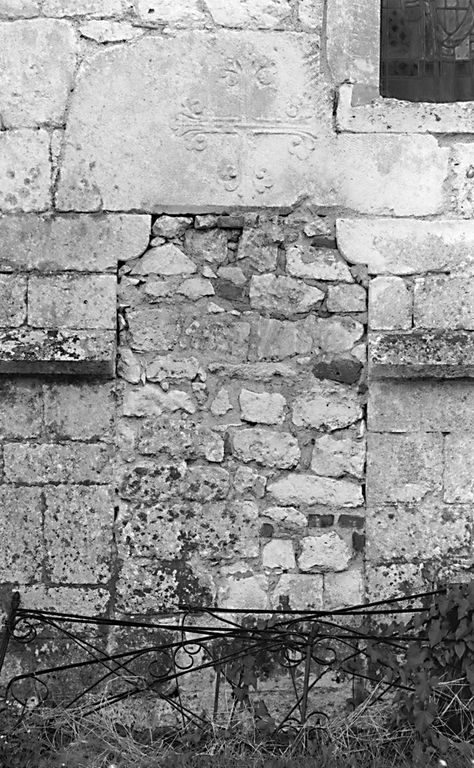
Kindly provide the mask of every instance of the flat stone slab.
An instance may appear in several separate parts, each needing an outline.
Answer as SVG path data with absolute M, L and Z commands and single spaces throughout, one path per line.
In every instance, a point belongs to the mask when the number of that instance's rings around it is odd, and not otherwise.
M 369 373 L 372 378 L 380 379 L 387 378 L 403 379 L 426 378 L 448 379 L 453 378 L 474 378 L 474 331 L 412 331 L 404 332 L 369 333 Z
M 115 365 L 116 335 L 114 331 L 33 329 L 22 326 L 22 328 L 0 330 L 0 373 L 39 374 L 91 375 L 109 378 L 114 377 Z

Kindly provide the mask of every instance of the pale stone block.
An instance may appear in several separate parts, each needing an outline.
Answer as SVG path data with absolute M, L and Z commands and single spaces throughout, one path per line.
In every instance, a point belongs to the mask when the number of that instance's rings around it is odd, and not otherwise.
M 380 28 L 380 5 L 366 0 L 355 3 L 348 3 L 344 0 L 331 0 L 327 7 L 326 33 L 328 62 L 334 81 L 338 84 L 348 81 L 352 81 L 379 86 L 379 50 Z
M 429 433 L 401 434 L 388 434 L 368 433 L 367 498 L 370 504 L 384 502 L 415 502 L 420 501 L 429 494 L 436 494 L 442 489 L 443 445 L 442 435 Z
M 42 516 L 41 489 L 35 488 L 15 487 L 3 485 L 0 490 L 0 500 L 2 511 L 0 519 L 0 534 L 2 542 L 2 555 L 0 565 L 0 577 L 3 582 L 17 582 L 22 584 L 41 579 L 41 571 L 44 558 L 44 547 L 41 534 Z
M 294 507 L 269 507 L 262 513 L 264 517 L 272 521 L 272 522 L 278 530 L 284 530 L 293 533 L 301 533 L 301 531 L 307 528 L 308 524 L 307 516 Z
M 0 275 L 0 326 L 10 328 L 20 326 L 26 322 L 26 290 L 27 286 L 25 277 L 20 277 L 8 275 Z
M 154 357 L 151 361 L 146 364 L 146 377 L 149 381 L 162 383 L 171 380 L 177 380 L 184 379 L 193 380 L 197 378 L 201 380 L 205 377 L 204 373 L 197 358 L 193 357 L 185 358 L 176 358 L 170 355 Z
M 372 378 L 437 378 L 441 379 L 474 377 L 474 333 L 470 331 L 428 330 L 416 330 L 409 332 L 372 332 L 369 336 L 369 373 Z
M 408 329 L 412 327 L 413 299 L 410 287 L 402 278 L 394 276 L 375 277 L 370 283 L 369 290 L 369 328 L 386 330 L 403 329 Z
M 184 254 L 182 250 L 172 243 L 169 243 L 158 247 L 150 249 L 139 261 L 134 267 L 133 274 L 155 274 L 167 276 L 193 274 L 197 269 L 196 264 Z
M 74 31 L 67 22 L 42 19 L 19 21 L 0 24 L 0 49 L 8 64 L 0 69 L 0 110 L 3 126 L 7 128 L 32 127 L 46 123 L 58 125 L 63 123 L 68 94 L 72 86 L 76 59 L 76 45 Z
M 164 392 L 161 387 L 153 384 L 146 384 L 145 386 L 132 388 L 128 388 L 124 396 L 123 413 L 126 416 L 144 417 L 145 416 L 160 415 L 165 411 L 175 412 L 181 410 L 191 414 L 196 413 L 196 406 L 191 396 L 186 392 L 179 390 L 171 390 Z
M 324 4 L 323 0 L 299 0 L 298 9 L 298 17 L 300 22 L 306 27 L 312 30 L 319 30 L 322 28 L 324 13 Z
M 178 339 L 180 331 L 180 320 L 172 308 L 165 307 L 161 308 L 143 306 L 128 310 L 127 316 L 130 338 L 130 346 L 134 351 L 141 352 L 165 353 L 173 349 Z
M 323 606 L 325 610 L 332 610 L 350 606 L 361 605 L 364 601 L 364 580 L 362 570 L 355 568 L 350 568 L 346 571 L 337 573 L 325 573 L 324 578 L 324 597 Z
M 57 439 L 88 440 L 111 440 L 116 405 L 113 388 L 105 383 L 97 384 L 67 384 L 48 384 L 44 386 L 44 414 L 45 426 Z
M 228 238 L 226 232 L 222 230 L 198 231 L 191 229 L 188 229 L 185 234 L 185 251 L 198 263 L 217 265 L 226 261 L 228 250 Z
M 420 278 L 415 281 L 414 298 L 414 321 L 415 327 L 453 330 L 458 329 L 474 330 L 474 278 L 460 277 L 428 276 L 424 278 Z
M 0 211 L 9 212 L 18 212 L 46 211 L 51 205 L 51 178 L 50 141 L 48 133 L 44 130 L 30 130 L 23 129 L 12 131 L 0 131 L 0 174 L 2 181 L 0 192 Z
M 369 385 L 368 424 L 370 430 L 381 432 L 438 432 L 442 433 L 474 430 L 474 387 L 471 381 L 446 380 L 441 383 L 427 380 L 410 381 L 374 381 Z
M 338 248 L 350 264 L 367 264 L 369 274 L 391 273 L 398 275 L 406 275 L 429 272 L 439 272 L 460 273 L 464 275 L 474 274 L 474 221 L 446 220 L 427 221 L 401 218 L 396 220 L 390 219 L 339 219 L 336 224 Z
M 122 42 L 131 40 L 140 36 L 143 32 L 127 22 L 120 22 L 100 20 L 90 20 L 81 25 L 79 29 L 80 35 L 85 38 L 93 40 L 98 43 Z
M 296 562 L 293 542 L 288 539 L 273 539 L 263 547 L 262 554 L 262 563 L 264 568 L 285 570 L 291 570 L 296 568 Z
M 474 170 L 474 146 L 470 143 L 458 142 L 454 142 L 451 147 L 452 155 L 451 161 L 452 173 L 452 199 L 455 209 L 460 215 L 468 218 L 472 218 L 474 214 L 474 186 L 473 182 Z
M 22 607 L 34 610 L 55 611 L 65 613 L 73 613 L 87 617 L 105 615 L 110 599 L 110 593 L 104 589 L 87 589 L 72 587 L 49 587 L 41 585 L 34 585 L 22 588 Z
M 196 277 L 185 280 L 181 283 L 177 290 L 177 293 L 182 295 L 191 300 L 195 301 L 205 297 L 216 295 L 211 281 L 200 277 Z
M 0 0 L 0 17 L 12 18 L 21 17 L 27 18 L 39 15 L 40 9 L 40 0 Z
M 233 27 L 273 28 L 282 26 L 282 22 L 290 20 L 292 8 L 289 0 L 204 0 L 215 23 L 219 25 Z
M 351 552 L 345 541 L 334 531 L 315 536 L 305 537 L 302 541 L 302 550 L 298 560 L 298 565 L 301 571 L 311 571 L 324 572 L 333 571 L 337 572 L 346 570 L 349 564 L 351 557 Z
M 300 451 L 297 439 L 288 433 L 282 432 L 277 432 L 260 428 L 237 430 L 233 436 L 233 449 L 235 457 L 245 462 L 255 461 L 259 464 L 270 467 L 291 468 L 296 466 L 300 458 Z
M 184 331 L 180 339 L 180 347 L 197 356 L 202 360 L 230 360 L 234 359 L 242 362 L 247 361 L 250 332 L 250 323 L 238 320 L 234 316 L 216 317 L 203 317 L 198 313 L 194 319 L 186 319 Z
M 327 506 L 346 507 L 355 507 L 362 506 L 364 502 L 360 485 L 346 480 L 336 480 L 312 475 L 298 474 L 293 474 L 268 485 L 268 492 L 279 504 L 288 505 L 295 505 L 304 504 L 308 505 L 319 504 Z
M 232 401 L 230 401 L 229 394 L 228 390 L 222 387 L 217 393 L 211 404 L 210 409 L 214 416 L 223 416 L 229 411 L 233 409 Z
M 340 256 L 336 250 L 328 248 L 315 248 L 310 245 L 298 244 L 293 244 L 288 247 L 286 251 L 286 267 L 289 274 L 296 277 L 319 280 L 338 281 L 352 283 L 353 278 L 347 265 Z
M 153 226 L 152 233 L 154 237 L 163 237 L 167 239 L 179 238 L 187 229 L 191 227 L 193 222 L 192 218 L 188 217 L 172 216 L 164 215 L 158 217 Z
M 374 566 L 368 564 L 366 570 L 367 592 L 367 599 L 370 601 L 378 601 L 397 597 L 410 596 L 418 592 L 427 587 L 423 580 L 422 572 L 423 564 L 396 564 L 380 566 Z M 406 603 L 404 607 L 409 607 L 410 603 Z
M 77 442 L 72 444 L 31 444 L 7 443 L 4 448 L 5 474 L 8 481 L 29 485 L 55 483 L 79 483 L 86 482 L 104 484 L 110 482 L 112 477 L 110 447 L 104 444 L 84 443 Z
M 244 609 L 249 609 L 249 613 L 253 609 L 264 609 L 269 607 L 268 588 L 268 583 L 267 578 L 263 575 L 257 575 L 240 578 L 229 576 L 226 584 L 221 588 L 219 605 L 227 608 Z
M 50 374 L 89 375 L 110 378 L 114 376 L 115 366 L 116 336 L 115 331 L 48 329 L 33 329 L 23 326 L 17 329 L 4 330 L 0 332 L 0 372 L 22 374 Z
M 428 560 L 435 558 L 446 558 L 450 553 L 460 557 L 469 553 L 470 539 L 471 512 L 469 506 L 448 506 L 436 502 L 412 506 L 369 507 L 367 511 L 366 525 L 367 543 L 366 556 L 372 564 L 400 561 L 410 562 Z
M 47 328 L 114 329 L 116 325 L 116 277 L 112 275 L 90 276 L 63 275 L 59 276 L 33 276 L 29 278 L 28 289 L 28 325 L 37 328 Z
M 278 424 L 283 422 L 286 403 L 286 399 L 280 393 L 261 392 L 256 392 L 242 388 L 239 397 L 240 406 L 243 419 L 249 422 L 267 424 Z
M 329 285 L 326 305 L 329 312 L 365 312 L 367 309 L 367 291 L 363 286 L 354 284 L 355 285 Z
M 83 68 L 73 95 L 66 133 L 64 160 L 60 176 L 57 202 L 60 210 L 114 210 L 179 211 L 226 210 L 233 205 L 291 205 L 314 188 L 324 188 L 314 167 L 319 168 L 320 155 L 329 163 L 327 146 L 320 147 L 322 129 L 331 131 L 330 93 L 319 67 L 319 57 L 312 41 L 300 34 L 220 31 L 212 33 L 194 30 L 171 37 L 146 37 L 132 45 L 104 49 Z M 438 162 L 430 145 L 428 155 L 420 144 L 416 149 L 428 169 L 430 194 L 436 196 Z M 397 149 L 396 170 L 405 196 L 408 158 Z M 333 189 L 334 179 L 330 178 L 328 188 Z
M 99 584 L 108 582 L 111 576 L 114 515 L 114 503 L 108 488 L 80 486 L 60 487 L 48 487 L 45 492 L 44 534 L 47 553 L 47 562 L 46 567 L 50 580 L 64 585 L 70 583 Z M 67 539 L 67 546 L 63 546 L 65 535 Z
M 320 305 L 325 296 L 324 292 L 315 287 L 307 285 L 303 282 L 290 277 L 278 276 L 270 273 L 258 276 L 252 276 L 250 284 L 250 302 L 251 308 L 266 312 L 272 312 L 281 315 L 290 316 L 300 313 L 305 313 Z
M 474 499 L 474 439 L 471 434 L 461 433 L 446 435 L 445 440 L 444 473 L 444 499 L 447 503 L 464 502 L 471 503 Z
M 203 4 L 197 0 L 166 0 L 135 0 L 135 8 L 140 22 L 149 27 L 160 26 L 167 24 L 181 26 L 187 26 L 190 24 L 206 20 L 207 16 L 203 10 Z
M 253 359 L 281 360 L 299 354 L 305 355 L 311 352 L 313 344 L 313 340 L 304 323 L 281 321 L 271 318 L 261 318 L 257 324 L 257 335 L 258 339 Z
M 323 428 L 332 431 L 349 426 L 362 418 L 362 411 L 356 391 L 336 382 L 320 381 L 313 386 L 311 390 L 297 397 L 293 405 L 293 423 L 299 427 Z
M 366 454 L 365 440 L 358 438 L 354 435 L 344 436 L 336 436 L 324 435 L 315 439 L 311 463 L 311 468 L 316 474 L 331 477 L 341 477 L 347 473 L 359 479 L 363 478 Z
M 42 11 L 45 16 L 64 17 L 86 15 L 97 15 L 103 17 L 121 14 L 122 10 L 122 0 L 43 0 Z
M 246 284 L 247 278 L 243 270 L 238 267 L 220 267 L 217 273 L 218 277 L 227 280 L 240 287 Z
M 121 346 L 119 352 L 117 363 L 117 376 L 133 384 L 140 383 L 142 375 L 142 366 L 139 358 L 129 348 Z
M 0 383 L 0 401 L 2 405 L 0 412 L 0 435 L 3 439 L 8 438 L 22 438 L 20 439 L 39 437 L 42 429 L 43 419 L 43 406 L 41 384 L 38 380 L 22 378 L 16 379 L 4 380 Z
M 124 214 L 93 216 L 89 215 L 42 217 L 30 213 L 16 216 L 0 216 L 0 268 L 2 272 L 35 270 L 46 272 L 69 270 L 79 272 L 116 272 L 118 261 L 125 261 L 139 256 L 147 247 L 150 233 L 151 217 L 146 215 Z
M 282 609 L 299 610 L 303 611 L 312 609 L 321 610 L 323 606 L 323 576 L 319 574 L 283 574 L 279 579 L 272 595 L 271 602 L 272 609 Z
M 344 316 L 340 317 L 317 318 L 312 316 L 306 326 L 312 333 L 315 347 L 317 351 L 333 356 L 337 353 L 345 352 L 349 352 L 354 346 L 364 335 L 364 325 L 351 317 Z
M 264 272 L 269 272 L 276 269 L 278 254 L 278 245 L 270 240 L 266 232 L 255 229 L 244 229 L 238 245 L 237 258 L 245 263 L 251 271 Z

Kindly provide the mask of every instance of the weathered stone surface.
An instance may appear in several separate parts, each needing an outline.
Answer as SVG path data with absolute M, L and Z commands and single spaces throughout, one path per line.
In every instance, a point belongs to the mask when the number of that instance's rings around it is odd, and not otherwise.
M 187 468 L 185 462 L 177 460 L 171 463 L 161 462 L 142 461 L 126 472 L 122 480 L 119 491 L 122 498 L 131 501 L 137 507 L 146 508 L 156 504 L 160 504 L 178 496 L 180 492 L 181 483 L 186 474 Z
M 208 427 L 199 423 L 199 419 L 176 413 L 176 411 L 168 411 L 157 417 L 150 417 L 149 412 L 140 431 L 138 446 L 139 452 L 146 455 L 163 453 L 173 458 L 182 459 L 189 459 L 204 458 L 212 462 L 221 462 L 224 457 L 224 440 Z
M 224 469 L 220 467 L 195 465 L 188 470 L 182 484 L 182 493 L 184 498 L 190 500 L 204 503 L 212 501 L 225 499 L 229 492 L 230 486 L 230 477 L 228 472 Z
M 122 4 L 121 0 L 44 0 L 42 10 L 44 15 L 62 17 L 84 15 L 98 15 L 104 17 L 122 13 Z
M 336 250 L 327 248 L 317 248 L 310 245 L 300 244 L 294 244 L 289 247 L 286 252 L 286 264 L 288 273 L 293 276 L 302 278 L 322 280 L 338 281 L 352 283 L 353 279 L 348 267 Z
M 215 23 L 224 26 L 235 27 L 270 28 L 281 27 L 282 23 L 290 19 L 292 10 L 289 0 L 206 0 L 206 5 Z
M 142 367 L 139 358 L 129 348 L 121 346 L 117 363 L 117 376 L 133 384 L 136 384 L 140 382 L 142 377 Z
M 188 323 L 184 330 L 184 335 L 180 341 L 180 345 L 183 349 L 187 349 L 201 358 L 222 360 L 235 358 L 244 362 L 247 358 L 250 330 L 250 323 L 242 321 L 235 321 L 235 318 L 204 317 L 200 316 Z
M 223 416 L 229 411 L 233 409 L 233 406 L 230 400 L 228 390 L 221 388 L 217 393 L 211 404 L 210 408 L 211 412 L 214 416 Z
M 364 583 L 363 574 L 361 570 L 357 568 L 350 568 L 346 571 L 335 573 L 326 573 L 324 576 L 324 606 L 326 610 L 330 610 L 348 606 L 361 605 L 364 601 Z
M 274 609 L 307 610 L 313 609 L 320 610 L 323 606 L 323 576 L 319 574 L 283 574 L 279 579 L 273 593 L 270 606 Z
M 146 384 L 145 386 L 130 388 L 126 391 L 124 399 L 123 412 L 125 416 L 129 416 L 142 417 L 147 416 L 160 415 L 165 411 L 169 411 L 173 412 L 183 410 L 188 413 L 193 414 L 196 410 L 196 406 L 191 396 L 186 392 L 179 390 L 171 390 L 165 393 L 159 386 L 152 384 Z
M 374 41 L 378 41 L 380 36 L 380 18 L 378 6 L 368 8 L 366 3 L 347 4 L 342 0 L 333 0 L 327 10 L 326 26 L 328 57 L 328 61 L 334 81 L 338 84 L 349 81 L 379 85 L 379 60 L 378 47 L 374 45 Z
M 28 324 L 34 328 L 104 329 L 116 329 L 116 278 L 112 275 L 90 276 L 62 275 L 60 276 L 30 276 L 28 284 Z
M 469 507 L 443 505 L 435 502 L 423 505 L 409 506 L 369 507 L 367 511 L 366 531 L 367 535 L 367 557 L 372 564 L 387 563 L 401 560 L 407 562 L 424 561 L 437 557 L 445 558 L 451 553 L 461 556 L 468 554 L 470 543 L 470 534 L 471 516 Z
M 337 224 L 337 242 L 342 254 L 352 264 L 366 264 L 370 274 L 392 273 L 398 275 L 418 274 L 432 271 L 437 272 L 461 273 L 465 275 L 474 273 L 474 221 L 444 220 L 426 221 L 400 218 L 396 219 L 338 219 Z
M 415 327 L 453 330 L 458 329 L 474 330 L 474 279 L 462 277 L 428 276 L 424 278 L 415 279 L 414 298 L 414 321 Z
M 175 357 L 171 355 L 154 357 L 146 366 L 146 377 L 149 381 L 162 383 L 171 380 L 193 380 L 197 378 L 203 379 L 204 375 L 197 357 Z
M 0 384 L 0 401 L 2 405 L 0 412 L 0 437 L 5 438 L 21 438 L 21 439 L 38 437 L 41 431 L 43 420 L 43 409 L 41 383 L 33 379 L 23 379 L 3 380 Z
M 44 557 L 44 547 L 41 534 L 39 535 L 42 525 L 41 489 L 35 488 L 15 487 L 3 485 L 0 489 L 0 501 L 2 509 L 2 514 L 0 518 L 0 534 L 2 542 L 2 555 L 0 563 L 0 577 L 3 582 L 18 582 L 22 584 L 39 578 Z
M 197 0 L 180 0 L 179 3 L 174 0 L 135 0 L 135 8 L 141 22 L 148 27 L 161 26 L 165 24 L 181 26 L 187 26 L 193 23 L 206 20 L 206 15 L 203 10 L 203 5 Z
M 300 0 L 298 7 L 298 17 L 300 22 L 305 26 L 311 29 L 321 29 L 323 23 L 324 7 L 322 0 Z
M 47 330 L 22 328 L 0 331 L 0 372 L 4 373 L 92 375 L 110 378 L 114 376 L 115 364 L 116 336 L 114 331 L 63 330 L 51 329 Z
M 366 570 L 367 592 L 367 600 L 374 601 L 389 599 L 400 596 L 408 596 L 418 593 L 424 586 L 422 575 L 422 568 L 421 564 L 399 564 L 379 566 L 373 566 L 369 564 Z
M 105 614 L 110 600 L 110 593 L 104 589 L 90 589 L 67 587 L 52 587 L 40 585 L 33 585 L 23 588 L 22 593 L 22 606 L 35 610 L 55 611 L 66 613 L 73 613 L 84 616 L 101 616 Z
M 141 35 L 143 32 L 127 22 L 121 22 L 101 20 L 91 20 L 82 24 L 79 29 L 81 36 L 99 43 L 122 42 L 131 40 Z
M 256 392 L 242 388 L 239 397 L 240 406 L 243 419 L 250 422 L 265 424 L 278 424 L 283 422 L 286 403 L 286 399 L 280 393 L 260 392 Z
M 63 124 L 67 98 L 73 82 L 76 52 L 75 36 L 72 28 L 66 22 L 44 19 L 37 19 L 0 24 L 0 48 L 9 66 L 3 66 L 0 71 L 0 112 L 4 128 L 32 127 L 46 123 L 58 125 Z
M 285 531 L 293 533 L 297 532 L 299 533 L 307 527 L 308 523 L 307 517 L 295 507 L 270 507 L 264 510 L 263 515 L 264 517 L 269 519 L 277 530 L 281 531 Z
M 221 588 L 219 596 L 219 605 L 229 608 L 242 609 L 264 609 L 269 607 L 269 603 L 267 587 L 267 580 L 265 576 L 260 574 L 253 576 L 249 576 L 241 578 L 231 576 L 226 580 L 226 584 Z
M 302 541 L 302 551 L 298 559 L 298 565 L 300 569 L 305 572 L 312 571 L 322 572 L 333 571 L 337 572 L 346 570 L 349 564 L 351 557 L 351 551 L 343 539 L 334 531 L 315 536 L 305 537 Z
M 369 290 L 369 328 L 382 330 L 407 329 L 412 328 L 413 314 L 413 297 L 409 285 L 402 278 L 395 276 L 380 276 L 371 280 Z
M 362 417 L 362 410 L 355 391 L 346 386 L 334 382 L 320 381 L 308 391 L 296 398 L 293 405 L 293 422 L 296 426 L 303 427 L 323 428 L 332 431 L 349 426 Z
M 369 429 L 380 432 L 438 432 L 442 433 L 466 431 L 474 431 L 474 388 L 471 382 L 459 380 L 443 381 L 442 385 L 437 382 L 426 380 L 410 381 L 373 381 L 369 387 L 368 417 Z
M 17 327 L 26 322 L 26 278 L 7 275 L 0 275 L 0 326 L 8 328 Z
M 77 443 L 71 444 L 32 444 L 6 443 L 4 448 L 5 476 L 9 482 L 17 482 L 28 485 L 51 483 L 79 483 L 83 482 L 100 483 L 107 483 L 111 481 L 110 449 L 107 445 L 90 443 Z
M 271 318 L 261 318 L 257 324 L 257 331 L 258 339 L 255 351 L 250 359 L 271 360 L 281 360 L 299 354 L 307 354 L 311 351 L 313 344 L 312 336 L 303 322 L 293 322 L 281 321 Z
M 311 316 L 308 320 L 306 327 L 308 331 L 312 333 L 314 345 L 321 352 L 326 353 L 332 356 L 336 353 L 347 352 L 351 350 L 364 334 L 364 328 L 363 324 L 351 317 L 345 316 L 339 317 L 335 316 L 327 318 L 318 318 Z
M 89 486 L 48 487 L 45 493 L 44 531 L 47 554 L 47 573 L 53 583 L 67 584 L 71 583 L 96 584 L 106 582 L 110 579 L 113 536 L 114 506 L 112 496 L 106 488 L 93 488 Z
M 12 18 L 21 17 L 27 18 L 28 17 L 32 17 L 38 15 L 40 10 L 40 0 L 0 0 L 0 17 Z
M 130 345 L 133 350 L 141 352 L 165 353 L 173 349 L 178 339 L 180 331 L 180 319 L 177 313 L 170 308 L 166 307 L 160 308 L 142 306 L 127 311 L 128 328 L 130 336 Z
M 45 211 L 51 206 L 51 165 L 49 148 L 50 142 L 48 133 L 44 130 L 34 130 L 20 129 L 13 131 L 6 131 L 0 132 L 0 174 L 2 181 L 0 192 L 0 211 L 7 212 L 18 212 Z
M 324 435 L 316 438 L 312 455 L 311 468 L 316 474 L 331 477 L 341 477 L 346 474 L 352 475 L 359 479 L 363 477 L 366 453 L 365 441 L 352 434 L 337 436 Z
M 355 285 L 333 285 L 329 286 L 326 305 L 329 312 L 365 312 L 367 308 L 367 292 L 363 286 L 354 284 Z
M 239 497 L 250 493 L 257 498 L 263 498 L 265 492 L 267 480 L 266 476 L 258 472 L 252 467 L 240 465 L 235 472 L 233 485 L 235 495 Z
M 452 180 L 452 198 L 455 209 L 460 215 L 470 218 L 474 215 L 474 206 L 472 176 L 472 171 L 474 164 L 474 157 L 473 146 L 468 142 L 454 142 L 451 147 L 452 156 L 451 158 Z
M 289 316 L 300 313 L 304 313 L 318 306 L 324 298 L 324 292 L 315 287 L 306 285 L 303 281 L 299 281 L 289 277 L 265 274 L 260 276 L 253 276 L 250 285 L 250 303 L 252 308 L 266 312 L 275 313 L 279 315 Z
M 291 570 L 296 568 L 296 562 L 293 542 L 288 539 L 273 539 L 263 547 L 262 554 L 262 563 L 264 568 L 284 570 Z
M 0 217 L 0 271 L 21 271 L 38 270 L 45 272 L 68 270 L 83 272 L 97 272 L 116 271 L 118 262 L 134 258 L 144 251 L 148 243 L 151 217 L 145 215 L 123 214 L 93 216 L 89 215 L 44 217 L 30 214 L 26 215 Z
M 73 384 L 68 382 L 64 384 L 48 384 L 44 386 L 44 415 L 45 425 L 49 432 L 57 439 L 89 440 L 111 440 L 116 406 L 112 387 L 106 383 L 96 384 Z
M 288 505 L 308 504 L 306 505 L 319 504 L 328 506 L 355 507 L 363 505 L 362 491 L 358 484 L 344 480 L 336 480 L 304 474 L 294 474 L 270 484 L 267 491 L 279 504 Z
M 253 381 L 271 381 L 274 377 L 292 379 L 296 378 L 298 374 L 297 370 L 289 364 L 279 363 L 250 363 L 238 364 L 213 362 L 208 365 L 210 372 L 220 375 Z
M 319 379 L 326 379 L 346 384 L 354 384 L 359 381 L 363 367 L 365 363 L 366 351 L 365 345 L 361 345 L 363 348 L 363 359 L 361 360 L 358 355 L 356 357 L 356 349 L 352 350 L 351 354 L 343 353 L 327 360 L 321 359 L 316 359 L 316 362 L 312 368 L 313 375 Z
M 290 468 L 297 465 L 300 457 L 300 451 L 297 439 L 288 433 L 271 431 L 261 428 L 254 428 L 236 431 L 233 436 L 233 445 L 234 455 L 239 459 L 245 462 L 254 461 L 265 466 L 284 468 Z
M 438 378 L 443 379 L 469 377 L 474 377 L 474 335 L 472 331 L 416 331 L 410 332 L 399 332 L 373 333 L 369 334 L 369 372 L 373 378 Z
M 460 502 L 472 502 L 474 498 L 474 438 L 469 434 L 462 433 L 446 435 L 445 439 L 444 494 L 444 500 L 449 503 Z
M 184 295 L 191 300 L 198 300 L 203 297 L 216 295 L 211 281 L 200 277 L 196 277 L 194 278 L 190 278 L 182 282 L 177 290 L 178 294 Z
M 146 37 L 132 45 L 103 50 L 84 67 L 75 89 L 66 132 L 65 156 L 59 182 L 58 205 L 61 210 L 97 210 L 100 204 L 107 210 L 166 210 L 227 209 L 231 205 L 282 205 L 295 203 L 299 195 L 316 186 L 313 174 L 321 123 L 330 127 L 329 90 L 319 73 L 317 48 L 302 35 L 294 33 L 270 33 L 221 31 L 212 33 L 193 31 L 170 37 Z M 431 145 L 416 149 L 430 171 L 428 183 L 435 197 L 440 164 Z M 402 147 L 394 164 L 401 175 L 400 186 L 406 194 L 406 154 Z M 228 134 L 227 115 L 236 116 L 243 131 Z M 209 121 L 218 118 L 222 133 L 208 132 Z
M 220 278 L 227 280 L 240 287 L 242 287 L 248 281 L 245 274 L 240 267 L 220 267 L 217 273 Z
M 443 447 L 442 436 L 438 434 L 408 434 L 404 435 L 368 433 L 367 496 L 369 503 L 392 502 L 409 502 L 421 501 L 427 494 L 439 492 L 442 483 Z
M 153 237 L 163 237 L 167 239 L 179 238 L 188 228 L 192 226 L 192 217 L 173 216 L 163 215 L 157 218 L 153 225 L 152 231 Z
M 240 239 L 237 253 L 237 257 L 242 265 L 245 265 L 250 271 L 265 272 L 275 270 L 278 256 L 278 245 L 272 241 L 266 232 L 258 229 L 244 229 Z
M 197 268 L 194 262 L 190 259 L 174 244 L 169 243 L 158 247 L 150 249 L 139 261 L 133 271 L 135 273 L 144 274 L 148 274 L 152 273 L 160 275 L 183 275 L 195 273 Z
M 217 265 L 223 263 L 227 259 L 228 239 L 225 231 L 220 230 L 200 231 L 190 229 L 186 232 L 185 239 L 185 247 L 186 251 L 193 259 L 196 263 Z

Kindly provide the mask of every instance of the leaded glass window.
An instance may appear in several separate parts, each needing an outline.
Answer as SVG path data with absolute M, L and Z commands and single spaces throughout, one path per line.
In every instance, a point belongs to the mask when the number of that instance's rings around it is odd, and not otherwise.
M 381 43 L 381 96 L 413 101 L 444 102 L 474 100 L 474 0 L 382 0 Z

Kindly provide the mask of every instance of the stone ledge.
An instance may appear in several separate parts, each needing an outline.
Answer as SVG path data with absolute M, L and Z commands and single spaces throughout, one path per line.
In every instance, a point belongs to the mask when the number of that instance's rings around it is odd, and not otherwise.
M 369 375 L 374 379 L 392 378 L 400 379 L 433 378 L 443 379 L 458 378 L 474 378 L 474 331 L 420 331 L 375 333 L 369 334 Z
M 0 329 L 0 374 L 50 374 L 95 376 L 107 378 L 113 378 L 115 374 L 116 335 L 114 330 L 103 331 L 63 329 L 35 329 L 23 327 L 15 329 Z

